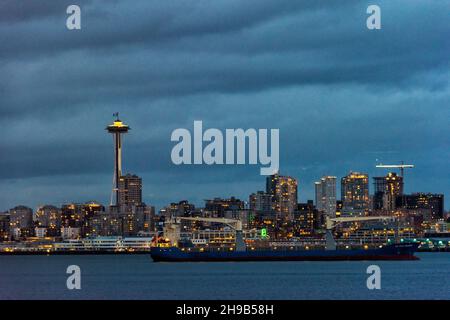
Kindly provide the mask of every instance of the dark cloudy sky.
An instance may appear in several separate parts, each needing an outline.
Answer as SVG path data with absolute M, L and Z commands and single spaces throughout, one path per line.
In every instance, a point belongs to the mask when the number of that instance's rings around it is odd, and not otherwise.
M 351 170 L 365 171 L 371 176 L 385 174 L 384 170 L 374 168 L 377 161 L 385 163 L 405 161 L 417 166 L 407 172 L 406 192 L 418 191 L 444 193 L 448 210 L 450 194 L 450 126 L 450 1 L 403 0 L 373 1 L 264 0 L 118 1 L 42 1 L 2 0 L 0 6 L 0 211 L 18 204 L 34 206 L 46 203 L 82 202 L 93 199 L 108 204 L 112 180 L 113 160 L 112 138 L 103 130 L 117 110 L 132 129 L 124 141 L 124 170 L 144 177 L 144 201 L 159 207 L 173 201 L 188 199 L 200 205 L 205 198 L 234 195 L 246 199 L 249 193 L 264 189 L 264 177 L 259 175 L 259 166 L 174 166 L 170 159 L 171 148 L 170 133 L 177 128 L 192 128 L 194 120 L 203 120 L 204 127 L 227 128 L 280 128 L 281 173 L 299 178 L 299 200 L 313 199 L 313 182 L 327 173 L 341 177 Z M 82 29 L 77 31 L 66 30 L 66 9 L 69 4 L 79 4 L 82 11 Z M 367 6 L 375 3 L 381 7 L 382 30 L 371 31 L 366 28 Z

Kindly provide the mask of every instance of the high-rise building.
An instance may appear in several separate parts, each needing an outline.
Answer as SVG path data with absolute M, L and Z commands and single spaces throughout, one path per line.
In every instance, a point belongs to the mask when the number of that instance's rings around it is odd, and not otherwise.
M 272 196 L 269 194 L 263 191 L 259 191 L 256 193 L 254 193 L 250 195 L 249 200 L 250 206 L 250 210 L 255 212 L 262 213 L 267 213 L 271 211 L 272 209 Z
M 138 205 L 142 204 L 142 179 L 136 175 L 128 174 L 120 177 L 118 186 L 119 202 L 120 206 L 127 206 Z
M 298 183 L 296 179 L 292 177 L 286 176 L 281 176 L 277 173 L 266 178 L 266 193 L 270 194 L 272 199 L 272 208 L 275 212 L 278 219 L 292 220 L 293 214 L 297 207 L 298 191 Z
M 349 174 L 341 179 L 341 198 L 343 205 L 342 215 L 351 216 L 363 216 L 368 214 L 369 204 L 369 194 L 368 175 L 364 173 L 354 172 L 350 172 Z
M 403 194 L 403 177 L 399 176 L 395 173 L 389 173 L 384 177 L 374 177 L 374 186 L 373 209 L 376 210 L 384 210 L 392 212 L 396 209 L 396 198 Z
M 396 199 L 397 197 L 402 195 L 403 193 L 403 177 L 399 176 L 395 173 L 387 173 L 389 174 L 385 177 L 386 181 L 386 191 L 383 203 L 384 205 L 384 209 L 392 211 L 396 209 Z
M 331 218 L 336 218 L 336 177 L 332 176 L 325 176 L 320 179 L 322 180 L 315 182 L 315 188 L 316 208 L 321 212 L 327 216 Z

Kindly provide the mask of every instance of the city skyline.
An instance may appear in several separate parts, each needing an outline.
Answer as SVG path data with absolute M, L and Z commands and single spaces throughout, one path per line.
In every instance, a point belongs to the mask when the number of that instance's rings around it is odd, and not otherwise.
M 300 193 L 297 187 L 298 177 L 286 175 L 282 172 L 278 172 L 282 176 L 295 179 L 296 203 L 299 203 L 313 200 L 315 205 L 320 209 L 325 211 L 332 210 L 330 216 L 335 216 L 335 211 L 337 207 L 325 209 L 325 205 L 318 201 L 318 196 L 322 197 L 328 192 L 332 192 L 331 197 L 331 202 L 336 203 L 337 200 L 343 201 L 344 197 L 337 197 L 336 194 L 343 194 L 342 188 L 341 184 L 336 184 L 336 176 L 327 175 L 316 179 L 320 182 L 315 181 L 313 186 L 314 192 L 313 197 L 309 198 L 303 198 L 299 197 Z M 122 162 L 121 151 L 123 142 L 116 143 L 118 138 L 114 136 L 114 161 L 113 186 L 110 203 L 112 206 L 114 197 L 118 203 L 114 205 L 118 205 L 119 198 L 126 199 L 124 193 L 120 194 L 119 183 L 124 183 L 125 179 L 138 179 L 139 186 L 138 189 L 140 193 L 136 196 L 140 199 L 137 203 L 145 203 L 146 199 L 142 192 L 144 183 L 138 173 L 128 171 L 125 167 L 125 173 L 122 172 Z M 349 170 L 347 175 L 340 177 L 342 181 L 351 176 L 358 176 L 362 175 L 366 178 L 366 182 L 368 189 L 368 196 L 375 196 L 376 187 L 374 185 L 377 179 L 388 177 L 399 175 L 396 171 L 401 170 L 396 168 L 387 170 L 385 174 L 380 174 L 376 176 L 371 176 L 364 172 L 356 172 L 353 170 Z M 73 201 L 67 201 L 60 203 L 40 203 L 34 206 L 31 206 L 25 203 L 17 203 L 9 208 L 2 210 L 0 207 L 0 212 L 5 212 L 14 207 L 19 206 L 25 206 L 33 209 L 37 209 L 43 206 L 58 206 L 75 203 L 79 204 L 98 203 L 102 205 L 108 204 L 99 200 L 90 198 L 89 200 Z M 241 199 L 249 205 L 249 197 L 263 189 L 263 187 L 256 189 L 242 197 L 234 194 L 225 196 L 222 194 L 215 195 L 208 199 L 221 198 L 234 198 Z M 155 204 L 148 201 L 147 203 L 152 205 L 160 209 L 164 208 L 171 203 L 175 203 L 179 201 L 187 201 L 200 208 L 208 197 L 203 197 L 202 202 L 195 202 L 188 198 L 174 199 L 169 202 L 155 206 Z M 128 133 L 129 127 L 120 121 L 118 112 L 112 114 L 115 118 L 113 125 L 109 125 L 106 129 L 111 133 L 111 127 L 116 126 L 119 128 L 124 127 Z M 321 181 L 323 183 L 329 179 L 333 180 L 331 189 L 328 191 L 323 190 L 317 188 Z M 259 176 L 266 181 L 266 190 L 268 190 L 268 176 Z M 428 191 L 414 191 L 410 193 L 433 193 Z M 369 206 L 369 197 L 365 200 Z M 445 202 L 444 204 L 444 210 L 446 210 Z M 444 194 L 442 191 L 437 193 Z M 403 182 L 403 177 L 400 175 Z
M 370 193 L 374 193 L 372 177 L 385 175 L 389 171 L 375 168 L 376 163 L 412 163 L 417 167 L 405 173 L 405 193 L 420 192 L 447 194 L 445 208 L 449 208 L 449 140 L 450 97 L 448 52 L 450 48 L 445 2 L 417 3 L 404 11 L 407 1 L 379 1 L 383 11 L 383 28 L 374 32 L 366 29 L 367 3 L 355 0 L 339 4 L 316 1 L 248 1 L 244 3 L 217 1 L 213 4 L 188 7 L 182 3 L 137 1 L 132 8 L 123 4 L 108 5 L 104 2 L 79 1 L 85 23 L 80 31 L 65 30 L 66 1 L 30 5 L 25 16 L 12 2 L 2 3 L 0 37 L 3 45 L 0 68 L 0 121 L 3 131 L 0 141 L 0 211 L 7 210 L 20 203 L 35 208 L 39 205 L 95 200 L 105 204 L 109 203 L 113 165 L 111 139 L 103 130 L 115 111 L 134 129 L 124 137 L 123 173 L 134 173 L 143 179 L 143 200 L 159 208 L 171 202 L 187 199 L 199 205 L 207 198 L 235 196 L 246 200 L 248 195 L 264 188 L 264 181 L 257 166 L 176 166 L 170 161 L 170 133 L 176 128 L 190 128 L 194 120 L 202 120 L 208 128 L 280 128 L 280 173 L 298 178 L 299 202 L 314 198 L 314 182 L 328 174 L 340 179 L 351 171 L 368 173 Z M 191 13 L 182 19 L 174 19 L 186 11 Z

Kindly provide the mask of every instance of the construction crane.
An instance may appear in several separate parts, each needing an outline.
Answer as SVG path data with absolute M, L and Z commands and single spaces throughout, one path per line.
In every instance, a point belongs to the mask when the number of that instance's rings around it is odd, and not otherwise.
M 326 220 L 326 250 L 336 250 L 336 243 L 332 233 L 333 228 L 342 223 L 349 222 L 367 221 L 376 220 L 380 221 L 381 220 L 394 220 L 396 217 L 388 216 L 379 216 L 357 217 L 349 217 L 329 218 L 327 215 Z
M 395 165 L 386 165 L 379 163 L 381 164 L 376 165 L 377 168 L 399 168 L 400 170 L 401 176 L 404 177 L 404 169 L 409 168 L 414 168 L 414 165 L 408 164 L 404 164 L 403 160 L 402 162 L 401 160 L 401 164 Z

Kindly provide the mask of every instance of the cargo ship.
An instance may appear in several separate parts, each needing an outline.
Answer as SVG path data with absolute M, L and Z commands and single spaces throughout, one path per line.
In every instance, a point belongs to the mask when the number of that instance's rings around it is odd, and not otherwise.
M 180 217 L 166 224 L 164 232 L 165 236 L 165 243 L 156 243 L 151 247 L 150 252 L 153 261 L 179 262 L 236 261 L 310 261 L 387 260 L 419 260 L 414 254 L 418 250 L 419 243 L 397 242 L 393 244 L 388 244 L 373 248 L 366 246 L 354 249 L 346 248 L 338 248 L 333 236 L 332 230 L 338 223 L 353 221 L 361 221 L 389 219 L 385 216 L 380 217 L 363 217 L 327 218 L 326 227 L 325 247 L 313 248 L 305 247 L 301 248 L 294 245 L 287 247 L 248 247 L 243 239 L 242 226 L 241 222 L 235 219 L 188 217 Z M 185 247 L 181 246 L 179 220 L 185 220 L 209 222 L 219 222 L 232 227 L 235 231 L 235 242 L 233 246 L 215 248 L 206 246 L 202 247 L 189 246 Z
M 398 243 L 384 246 L 380 248 L 368 249 L 345 249 L 327 250 L 323 249 L 305 250 L 273 249 L 275 248 L 252 250 L 247 249 L 239 251 L 232 248 L 219 250 L 212 250 L 201 248 L 192 248 L 164 247 L 152 247 L 150 253 L 154 262 L 198 262 L 253 261 L 346 261 L 379 260 L 419 260 L 414 254 L 420 244 L 414 243 Z

